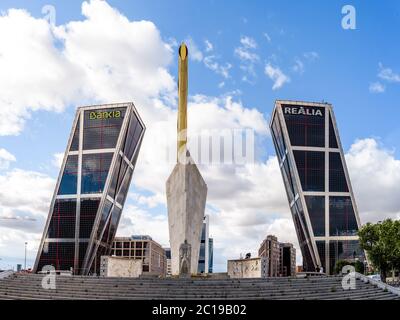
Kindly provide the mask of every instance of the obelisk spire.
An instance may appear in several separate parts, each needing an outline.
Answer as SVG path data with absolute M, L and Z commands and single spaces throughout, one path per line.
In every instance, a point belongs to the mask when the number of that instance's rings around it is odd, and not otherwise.
M 177 132 L 177 162 L 181 162 L 185 159 L 186 155 L 187 145 L 187 106 L 188 84 L 188 49 L 184 42 L 179 48 L 178 69 L 178 109 Z

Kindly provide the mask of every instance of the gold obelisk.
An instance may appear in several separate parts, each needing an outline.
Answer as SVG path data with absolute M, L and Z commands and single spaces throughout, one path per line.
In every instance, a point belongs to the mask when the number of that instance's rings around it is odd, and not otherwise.
M 184 163 L 186 155 L 187 147 L 187 106 L 188 84 L 188 49 L 185 43 L 183 42 L 179 48 L 178 73 L 178 108 L 177 131 L 177 162 Z
M 171 253 L 171 274 L 189 278 L 191 274 L 197 274 L 200 249 L 201 236 L 207 195 L 207 186 L 189 152 L 187 145 L 187 107 L 188 85 L 188 50 L 186 45 L 182 42 L 178 52 L 178 105 L 177 128 L 177 162 L 166 183 L 166 190 L 168 214 L 169 234 Z

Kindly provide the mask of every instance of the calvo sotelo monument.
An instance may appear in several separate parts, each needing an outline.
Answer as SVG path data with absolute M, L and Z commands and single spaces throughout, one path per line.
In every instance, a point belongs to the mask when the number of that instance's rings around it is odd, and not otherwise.
M 188 51 L 187 47 L 184 43 L 179 47 L 178 80 L 178 97 L 179 101 L 178 106 L 177 133 L 177 162 L 173 170 L 166 183 L 166 189 L 168 213 L 170 246 L 171 248 L 171 269 L 172 275 L 179 275 L 183 277 L 190 277 L 191 274 L 197 274 L 201 235 L 203 221 L 207 194 L 207 186 L 202 177 L 187 148 L 187 106 L 188 84 Z

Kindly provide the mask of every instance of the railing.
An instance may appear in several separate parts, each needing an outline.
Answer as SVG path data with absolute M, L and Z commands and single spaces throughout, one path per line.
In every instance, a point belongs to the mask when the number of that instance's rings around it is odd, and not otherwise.
M 366 283 L 370 283 L 380 288 L 395 294 L 400 296 L 400 288 L 397 288 L 390 285 L 386 283 L 369 278 L 366 276 L 362 274 L 355 272 L 354 272 L 357 279 L 359 279 L 365 282 Z

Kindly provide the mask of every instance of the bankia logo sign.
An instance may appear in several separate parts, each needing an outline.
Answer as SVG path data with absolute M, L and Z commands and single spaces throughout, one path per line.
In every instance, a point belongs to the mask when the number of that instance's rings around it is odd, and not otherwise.
M 299 106 L 300 107 L 294 106 L 286 106 L 282 109 L 284 109 L 284 114 L 293 115 L 299 115 L 314 116 L 318 116 L 323 117 L 323 114 L 321 110 L 316 108 L 309 107 L 305 107 Z
M 92 120 L 110 119 L 113 118 L 121 118 L 121 111 L 117 111 L 96 111 L 90 112 L 89 119 Z

